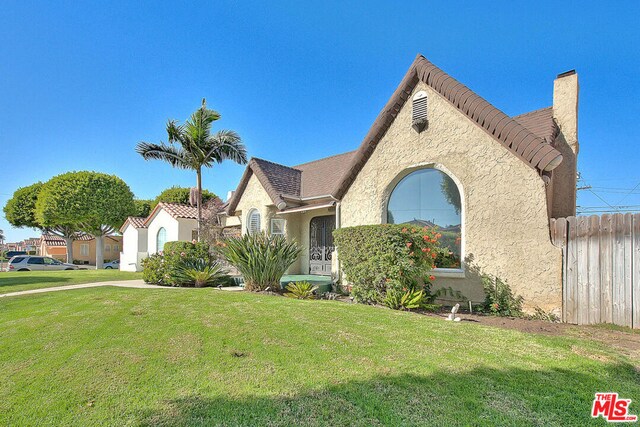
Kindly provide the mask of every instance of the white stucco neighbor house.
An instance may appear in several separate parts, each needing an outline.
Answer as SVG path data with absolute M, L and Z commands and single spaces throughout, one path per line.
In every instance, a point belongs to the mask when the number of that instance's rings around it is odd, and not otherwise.
M 197 238 L 197 210 L 194 206 L 160 202 L 147 218 L 135 217 L 129 217 L 120 229 L 123 236 L 123 250 L 120 257 L 120 269 L 124 271 L 142 271 L 141 261 L 145 258 L 162 250 L 166 242 L 175 241 L 191 241 Z
M 289 273 L 340 276 L 340 248 L 334 247 L 332 233 L 335 228 L 372 224 L 399 223 L 420 227 L 437 225 L 451 254 L 434 272 L 436 284 L 456 289 L 475 302 L 485 297 L 476 268 L 506 280 L 515 292 L 525 297 L 525 306 L 558 312 L 562 303 L 562 253 L 550 239 L 550 219 L 575 215 L 578 142 L 578 79 L 574 70 L 559 74 L 553 83 L 552 106 L 514 116 L 508 116 L 419 54 L 359 146 L 353 151 L 298 165 L 290 166 L 255 158 L 251 159 L 239 184 L 225 208 L 224 226 L 241 225 L 243 233 L 265 232 L 283 235 L 302 244 L 303 252 Z M 149 230 L 150 252 L 155 231 Z

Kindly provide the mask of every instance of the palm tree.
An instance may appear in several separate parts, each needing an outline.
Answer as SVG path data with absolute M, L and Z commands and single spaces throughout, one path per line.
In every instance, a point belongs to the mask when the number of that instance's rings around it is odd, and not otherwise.
M 197 181 L 198 238 L 200 238 L 200 228 L 202 217 L 202 167 L 212 167 L 214 163 L 221 163 L 225 160 L 231 160 L 240 164 L 247 164 L 247 158 L 246 149 L 239 135 L 231 130 L 221 130 L 211 135 L 212 123 L 220 118 L 220 113 L 206 108 L 206 100 L 203 98 L 201 107 L 192 114 L 190 119 L 182 125 L 173 120 L 169 120 L 166 126 L 169 144 L 162 143 L 158 144 L 141 142 L 136 146 L 136 150 L 145 160 L 156 159 L 166 161 L 174 167 L 196 171 Z
M 5 237 L 4 232 L 1 228 L 0 231 L 0 245 L 1 247 L 4 243 Z

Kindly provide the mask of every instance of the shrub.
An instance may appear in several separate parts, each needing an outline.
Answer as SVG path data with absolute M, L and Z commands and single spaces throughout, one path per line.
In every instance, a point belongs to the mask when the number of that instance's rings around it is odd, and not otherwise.
M 147 283 L 157 284 L 162 285 L 167 283 L 168 277 L 165 277 L 166 271 L 164 265 L 164 258 L 161 253 L 156 253 L 142 260 L 142 265 L 143 269 L 142 274 L 143 280 Z
M 485 294 L 485 300 L 482 307 L 482 311 L 498 316 L 522 317 L 523 313 L 522 309 L 523 297 L 515 295 L 508 284 L 504 281 L 494 276 L 483 274 L 481 277 Z
M 166 243 L 162 252 L 154 254 L 142 261 L 143 271 L 143 279 L 145 282 L 163 285 L 180 286 L 188 285 L 193 286 L 194 282 L 189 279 L 185 282 L 185 276 L 180 274 L 180 269 L 187 263 L 201 261 L 206 264 L 211 264 L 213 260 L 209 251 L 209 245 L 203 242 L 195 242 L 174 241 Z
M 438 240 L 441 236 L 436 229 L 426 227 L 422 228 L 399 224 L 382 224 L 342 228 L 334 231 L 334 240 L 338 248 L 339 256 L 347 281 L 352 284 L 351 293 L 356 301 L 364 303 L 376 303 L 384 300 L 388 283 L 395 280 L 401 288 L 409 288 L 424 280 L 435 265 L 434 261 L 439 252 Z
M 200 258 L 188 259 L 183 261 L 177 266 L 176 270 L 173 274 L 174 280 L 182 286 L 189 285 L 197 287 L 203 287 L 224 282 L 227 280 L 227 275 L 221 265 L 216 261 Z
M 425 303 L 425 294 L 423 290 L 412 290 L 402 291 L 395 289 L 388 289 L 383 302 L 389 308 L 397 310 L 409 310 L 422 308 Z
M 262 291 L 270 287 L 274 291 L 280 289 L 279 281 L 289 267 L 297 258 L 302 250 L 296 242 L 289 242 L 281 235 L 270 236 L 264 233 L 257 233 L 252 235 L 248 234 L 238 238 L 232 238 L 220 243 L 217 248 L 221 255 L 241 273 L 244 279 L 246 289 L 252 291 Z
M 318 288 L 317 286 L 313 286 L 310 282 L 304 281 L 302 282 L 297 282 L 291 283 L 286 286 L 286 290 L 287 292 L 283 295 L 286 297 L 298 299 L 315 299 L 315 292 Z

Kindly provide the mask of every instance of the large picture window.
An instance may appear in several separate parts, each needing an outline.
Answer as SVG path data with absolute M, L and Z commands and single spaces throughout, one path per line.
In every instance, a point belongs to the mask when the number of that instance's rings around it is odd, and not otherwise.
M 436 260 L 436 268 L 461 268 L 461 244 L 462 234 L 461 219 L 462 209 L 460 193 L 457 186 L 451 177 L 439 170 L 430 168 L 415 171 L 404 177 L 396 186 L 389 197 L 387 215 L 387 223 L 404 224 L 420 227 L 436 227 L 441 235 L 440 242 L 442 249 Z

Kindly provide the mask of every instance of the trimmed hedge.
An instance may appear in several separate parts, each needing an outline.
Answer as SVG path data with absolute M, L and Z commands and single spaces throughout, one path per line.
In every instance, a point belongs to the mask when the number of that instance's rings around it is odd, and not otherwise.
M 400 286 L 408 289 L 414 288 L 418 282 L 433 280 L 429 273 L 439 252 L 438 240 L 441 236 L 436 229 L 415 227 L 399 224 L 381 224 L 360 226 L 337 229 L 333 232 L 334 241 L 337 246 L 340 261 L 347 280 L 351 285 L 351 293 L 356 301 L 366 303 L 376 303 L 383 301 L 388 286 Z

